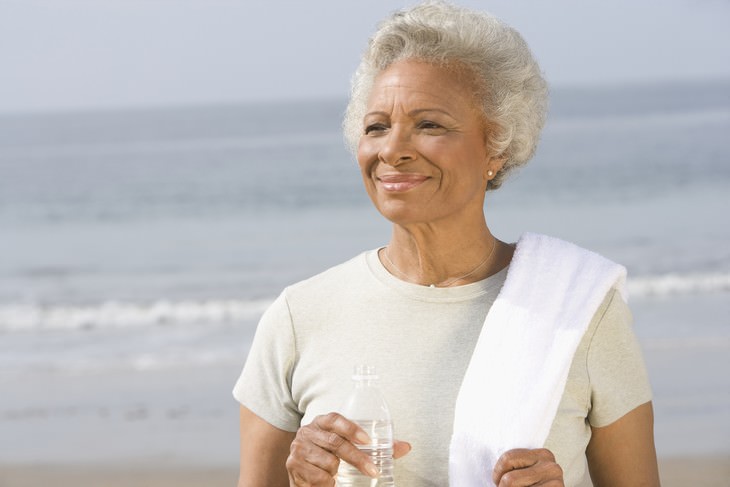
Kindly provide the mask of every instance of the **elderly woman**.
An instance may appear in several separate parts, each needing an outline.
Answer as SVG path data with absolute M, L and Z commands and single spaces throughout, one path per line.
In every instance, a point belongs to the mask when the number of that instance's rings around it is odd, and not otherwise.
M 356 73 L 344 126 L 348 141 L 356 153 L 366 190 L 379 212 L 393 224 L 390 242 L 285 290 L 262 317 L 247 362 L 233 393 L 241 404 L 241 486 L 333 485 L 340 460 L 374 475 L 372 462 L 357 448 L 362 432 L 352 420 L 337 413 L 350 389 L 349 374 L 352 364 L 369 363 L 378 366 L 398 438 L 394 445 L 396 484 L 400 487 L 495 485 L 580 485 L 591 478 L 595 485 L 621 486 L 658 485 L 650 389 L 623 295 L 623 268 L 595 254 L 553 238 L 526 233 L 516 244 L 502 242 L 491 234 L 484 214 L 485 192 L 499 188 L 509 173 L 532 157 L 545 118 L 547 89 L 538 67 L 519 34 L 491 16 L 440 3 L 429 3 L 392 15 L 375 33 Z

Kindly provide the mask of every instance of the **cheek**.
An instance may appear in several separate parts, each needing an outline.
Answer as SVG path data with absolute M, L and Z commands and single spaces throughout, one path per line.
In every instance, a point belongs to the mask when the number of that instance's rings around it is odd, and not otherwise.
M 374 166 L 377 162 L 377 150 L 373 142 L 365 138 L 361 138 L 360 142 L 359 142 L 356 156 L 358 161 L 359 166 L 363 175 L 367 175 L 372 171 Z

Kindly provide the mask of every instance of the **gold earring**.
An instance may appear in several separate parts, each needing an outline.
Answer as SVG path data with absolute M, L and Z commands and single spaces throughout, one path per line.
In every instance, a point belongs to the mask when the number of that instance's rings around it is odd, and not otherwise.
M 487 175 L 489 176 L 487 177 L 492 177 L 494 174 L 492 170 L 488 170 Z

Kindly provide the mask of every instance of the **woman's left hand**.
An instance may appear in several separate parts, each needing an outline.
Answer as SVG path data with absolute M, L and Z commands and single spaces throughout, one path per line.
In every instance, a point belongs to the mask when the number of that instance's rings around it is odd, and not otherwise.
M 499 487 L 521 487 L 537 485 L 543 487 L 564 487 L 562 468 L 556 462 L 553 453 L 547 449 L 514 449 L 506 452 L 500 456 L 493 470 L 493 482 Z

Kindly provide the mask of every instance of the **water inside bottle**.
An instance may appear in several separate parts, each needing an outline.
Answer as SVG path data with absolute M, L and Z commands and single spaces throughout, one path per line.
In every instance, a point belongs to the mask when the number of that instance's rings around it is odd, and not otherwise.
M 337 487 L 394 487 L 393 464 L 393 438 L 393 431 L 391 422 L 386 420 L 366 421 L 359 421 L 355 421 L 371 437 L 371 443 L 366 445 L 357 445 L 359 449 L 369 455 L 380 473 L 379 477 L 374 479 L 362 473 L 356 468 L 343 461 L 340 462 L 337 479 Z

